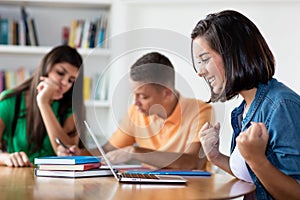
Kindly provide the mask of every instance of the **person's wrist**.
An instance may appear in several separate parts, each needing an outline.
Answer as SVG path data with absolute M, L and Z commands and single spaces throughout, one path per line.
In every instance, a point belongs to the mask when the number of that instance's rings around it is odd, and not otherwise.
M 45 101 L 47 100 L 37 99 L 37 104 L 40 109 L 41 109 L 47 106 L 50 106 L 50 102 Z
M 215 164 L 218 160 L 218 156 L 213 156 L 215 157 L 209 157 L 208 160 L 213 163 Z
M 220 152 L 216 149 L 212 149 L 210 152 L 206 152 L 206 156 L 209 161 L 213 162 L 214 160 L 218 159 L 218 158 L 220 154 Z
M 259 169 L 261 169 L 268 165 L 269 163 L 268 159 L 264 156 L 260 157 L 256 157 L 256 159 L 252 160 L 246 160 L 246 162 L 253 171 L 255 171 Z

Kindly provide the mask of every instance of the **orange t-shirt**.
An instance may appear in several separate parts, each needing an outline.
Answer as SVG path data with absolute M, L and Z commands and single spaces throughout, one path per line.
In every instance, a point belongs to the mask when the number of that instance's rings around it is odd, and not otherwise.
M 202 126 L 207 122 L 211 122 L 213 115 L 212 106 L 200 100 L 193 99 L 180 96 L 174 111 L 167 119 L 163 119 L 155 115 L 146 116 L 137 110 L 134 105 L 130 106 L 127 114 L 123 119 L 118 129 L 111 137 L 109 141 L 111 144 L 117 148 L 121 148 L 127 146 L 136 144 L 140 147 L 161 151 L 174 152 L 185 152 L 189 147 L 192 142 L 199 142 L 198 134 Z

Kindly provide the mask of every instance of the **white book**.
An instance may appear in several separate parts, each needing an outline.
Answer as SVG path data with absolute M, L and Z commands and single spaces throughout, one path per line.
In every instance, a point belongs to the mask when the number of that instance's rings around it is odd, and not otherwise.
M 36 176 L 45 177 L 57 177 L 76 178 L 91 177 L 104 176 L 108 176 L 112 175 L 112 174 L 111 170 L 107 169 L 94 169 L 83 171 L 69 170 L 71 171 L 64 171 L 56 170 L 58 171 L 50 170 L 41 170 L 37 168 L 35 168 L 35 174 Z
M 89 48 L 89 34 L 90 24 L 91 24 L 90 20 L 85 20 L 83 27 L 83 30 L 81 43 L 80 47 L 83 48 Z

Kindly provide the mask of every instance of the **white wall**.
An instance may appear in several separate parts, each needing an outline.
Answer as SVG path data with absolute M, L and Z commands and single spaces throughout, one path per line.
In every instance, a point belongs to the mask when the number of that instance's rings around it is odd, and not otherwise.
M 189 41 L 191 31 L 199 20 L 203 18 L 209 13 L 216 12 L 225 9 L 233 9 L 241 12 L 254 21 L 265 37 L 276 58 L 277 67 L 275 77 L 282 81 L 299 93 L 300 91 L 300 80 L 298 79 L 300 68 L 297 64 L 300 44 L 300 30 L 299 26 L 300 12 L 300 1 L 270 1 L 272 0 L 258 1 L 243 0 L 237 1 L 232 0 L 226 1 L 213 1 L 205 0 L 201 1 L 183 0 L 172 1 L 140 0 L 133 1 L 125 0 L 115 0 L 116 10 L 114 10 L 114 15 L 113 34 L 123 34 L 128 31 L 150 28 L 159 29 L 163 32 L 171 32 L 171 39 L 177 37 L 184 42 Z M 180 50 L 176 49 L 175 52 L 165 51 L 170 49 L 162 49 L 171 59 L 177 71 L 179 79 L 191 87 L 195 96 L 202 99 L 206 100 L 208 96 L 208 91 L 202 80 L 197 78 L 190 65 L 188 56 L 190 51 L 189 46 L 184 44 Z M 231 137 L 230 116 L 230 111 L 239 103 L 241 99 L 236 99 L 224 104 L 215 105 L 217 113 L 217 120 L 222 123 L 221 136 L 221 150 L 228 155 Z M 139 35 L 141 40 L 147 40 L 148 35 L 146 30 L 144 36 L 142 30 Z M 140 49 L 136 48 L 136 52 L 140 53 L 150 49 Z M 134 60 L 122 63 L 129 66 Z M 187 88 L 180 88 L 182 83 L 176 84 L 181 91 Z M 130 47 L 133 40 L 127 42 Z M 178 55 L 186 50 L 186 54 Z M 118 18 L 118 12 L 123 14 Z M 158 41 L 164 38 L 157 38 Z M 134 40 L 140 40 L 136 37 Z M 158 48 L 155 45 L 153 49 Z M 134 48 L 128 48 L 133 50 Z

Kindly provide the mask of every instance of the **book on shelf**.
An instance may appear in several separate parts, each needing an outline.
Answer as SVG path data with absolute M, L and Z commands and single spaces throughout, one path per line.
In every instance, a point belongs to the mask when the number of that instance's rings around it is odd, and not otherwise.
M 0 44 L 4 44 L 5 45 L 9 44 L 9 20 L 5 18 L 1 18 L 0 21 Z
M 6 89 L 10 89 L 19 85 L 29 78 L 31 73 L 30 70 L 26 69 L 26 68 L 22 66 L 14 70 L 10 70 L 4 69 L 6 70 L 1 70 L 0 80 L 1 84 L 2 84 L 0 88 L 0 92 Z
M 19 26 L 17 22 L 18 21 L 16 21 L 12 19 L 10 20 L 9 21 L 9 44 L 12 45 L 17 45 L 18 43 L 18 26 Z
M 95 43 L 96 31 L 97 27 L 95 22 L 91 22 L 89 31 L 89 35 L 88 39 L 89 43 L 89 48 L 93 48 L 95 47 Z
M 39 157 L 34 159 L 34 164 L 38 164 L 36 165 L 43 164 L 68 164 L 73 165 L 77 164 L 94 163 L 101 162 L 101 157 L 91 156 L 50 156 L 46 157 Z
M 67 26 L 63 26 L 62 29 L 62 44 L 64 45 L 68 45 L 68 41 L 70 32 L 70 28 Z
M 24 26 L 20 28 L 21 33 L 19 33 L 21 41 L 20 42 L 21 45 L 36 46 L 38 46 L 38 41 L 37 32 L 35 24 L 35 20 L 29 16 L 24 6 L 22 6 L 21 9 L 21 19 L 20 26 Z M 23 36 L 24 38 L 25 41 L 23 41 Z M 23 34 L 25 35 L 22 35 Z
M 85 76 L 84 79 L 84 88 L 83 92 L 84 100 L 89 100 L 91 96 L 91 86 L 92 88 L 91 83 L 91 77 L 87 76 Z
M 75 47 L 76 29 L 77 31 L 78 21 L 74 19 L 71 21 L 70 30 L 68 42 L 68 45 L 72 47 Z
M 23 20 L 22 19 L 18 21 L 18 34 L 17 32 L 18 36 L 18 45 L 25 46 L 26 44 L 26 35 L 25 24 Z
M 92 97 L 96 100 L 107 100 L 108 98 L 108 89 L 109 79 L 108 75 L 104 73 L 105 74 L 96 74 L 93 78 L 93 82 L 91 90 L 93 93 Z
M 91 24 L 90 20 L 86 20 L 84 21 L 83 30 L 81 42 L 81 48 L 89 48 L 89 36 L 90 22 Z
M 105 48 L 107 47 L 104 44 L 104 43 L 107 38 L 106 39 L 107 33 L 106 35 L 107 29 L 107 19 L 108 21 L 107 15 L 108 14 L 104 13 L 97 19 L 97 28 L 95 44 L 96 47 Z
M 77 26 L 75 31 L 76 31 L 74 40 L 74 44 L 76 48 L 81 48 L 82 39 L 83 35 L 84 27 L 84 22 L 86 21 L 82 20 L 77 20 Z
M 36 28 L 34 19 L 32 18 L 27 17 L 28 30 L 29 38 L 29 42 L 31 46 L 38 46 L 38 41 Z
M 84 171 L 93 169 L 97 169 L 97 168 L 101 167 L 101 162 L 97 162 L 95 163 L 76 164 L 72 165 L 66 164 L 41 164 L 36 167 L 40 170 L 50 170 L 71 171 Z
M 23 22 L 24 28 L 25 41 L 25 45 L 30 45 L 29 31 L 27 19 L 28 17 L 28 15 L 26 11 L 24 6 L 22 6 L 21 9 L 21 17 Z
M 36 176 L 47 177 L 56 177 L 75 178 L 91 177 L 104 176 L 110 176 L 112 175 L 111 170 L 107 169 L 103 169 L 97 168 L 99 169 L 94 169 L 82 171 L 70 170 L 71 171 L 55 170 L 41 170 L 37 168 L 36 167 L 34 171 Z

